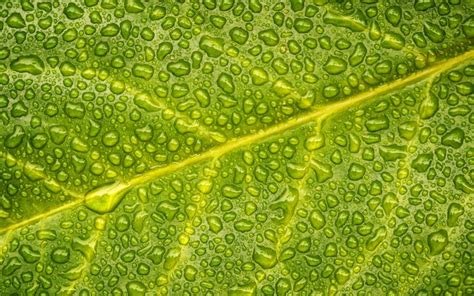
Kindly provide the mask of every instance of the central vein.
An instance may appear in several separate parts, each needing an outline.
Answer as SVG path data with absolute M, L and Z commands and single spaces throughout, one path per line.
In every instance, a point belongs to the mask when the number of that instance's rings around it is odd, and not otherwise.
M 137 186 L 145 184 L 161 177 L 210 159 L 216 158 L 271 137 L 282 133 L 318 119 L 326 118 L 347 109 L 370 101 L 380 96 L 391 92 L 435 74 L 445 71 L 465 61 L 473 60 L 474 56 L 474 49 L 459 56 L 443 61 L 423 70 L 406 77 L 375 88 L 369 91 L 358 94 L 341 101 L 322 106 L 316 107 L 311 111 L 296 118 L 293 118 L 256 133 L 239 138 L 234 138 L 221 145 L 211 149 L 203 153 L 192 156 L 182 161 L 159 167 L 155 167 L 144 173 L 133 177 L 126 181 L 118 181 L 114 183 L 105 185 L 89 192 L 82 198 L 28 219 L 9 226 L 0 230 L 1 234 L 36 222 L 53 215 L 78 206 L 84 204 L 91 209 L 99 213 L 106 213 L 112 211 L 120 202 L 128 191 Z

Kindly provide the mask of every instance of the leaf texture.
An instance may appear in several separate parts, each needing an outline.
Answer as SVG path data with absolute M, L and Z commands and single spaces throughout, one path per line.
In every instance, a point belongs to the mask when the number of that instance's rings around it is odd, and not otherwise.
M 474 16 L 470 1 L 320 1 L 262 1 L 255 0 L 153 1 L 137 0 L 23 1 L 0 2 L 0 150 L 0 295 L 474 295 L 473 242 L 474 151 L 473 140 Z

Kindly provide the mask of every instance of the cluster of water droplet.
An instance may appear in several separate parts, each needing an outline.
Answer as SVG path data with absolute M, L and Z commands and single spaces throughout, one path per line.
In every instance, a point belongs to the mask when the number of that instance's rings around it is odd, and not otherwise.
M 164 294 L 286 294 L 372 291 L 376 294 L 451 294 L 458 290 L 472 295 L 474 282 L 471 253 L 474 237 L 470 197 L 473 193 L 471 129 L 473 123 L 472 102 L 474 67 L 469 65 L 425 81 L 357 110 L 350 110 L 326 122 L 310 123 L 207 163 L 196 165 L 131 189 L 114 212 L 98 215 L 112 209 L 107 199 L 92 208 L 71 208 L 0 238 L 0 292 L 46 294 L 50 291 L 85 295 L 101 293 L 144 295 L 146 290 Z M 5 228 L 80 200 L 88 191 L 115 182 L 120 185 L 156 167 L 179 162 L 248 135 L 255 134 L 294 119 L 323 104 L 336 102 L 428 67 L 439 60 L 461 54 L 472 46 L 474 19 L 468 4 L 455 1 L 420 0 L 399 4 L 370 0 L 340 2 L 291 0 L 286 2 L 221 0 L 159 2 L 135 0 L 33 1 L 21 0 L 0 3 L 0 117 L 0 189 L 0 228 Z

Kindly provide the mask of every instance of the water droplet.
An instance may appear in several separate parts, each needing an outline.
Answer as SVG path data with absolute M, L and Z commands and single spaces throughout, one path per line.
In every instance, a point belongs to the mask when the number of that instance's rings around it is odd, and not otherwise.
M 444 41 L 446 33 L 445 32 L 440 26 L 431 22 L 428 21 L 423 23 L 423 27 L 425 35 L 432 41 L 436 43 L 440 43 Z
M 38 56 L 34 55 L 28 55 L 24 56 L 21 56 L 11 62 L 10 66 L 12 70 L 23 73 L 29 73 L 33 75 L 37 75 L 41 74 L 44 70 L 44 66 L 45 67 L 43 62 Z
M 74 3 L 68 3 L 68 4 L 64 9 L 64 13 L 69 19 L 73 20 L 81 18 L 84 14 L 84 10 L 76 4 Z
M 437 231 L 432 233 L 428 236 L 428 245 L 430 249 L 430 254 L 433 255 L 437 255 L 441 253 L 445 248 L 449 242 L 448 238 L 448 234 L 447 231 L 442 229 L 442 230 Z
M 262 267 L 262 268 L 267 269 L 271 268 L 276 265 L 277 261 L 277 256 L 275 250 L 272 249 L 264 246 L 258 245 L 254 249 L 252 257 L 254 261 Z
M 321 229 L 325 226 L 326 222 L 325 216 L 324 216 L 320 210 L 313 210 L 310 215 L 309 218 L 311 224 L 316 230 L 320 230 Z
M 262 85 L 269 81 L 268 73 L 262 68 L 258 67 L 254 68 L 250 71 L 250 72 L 252 80 L 252 83 L 256 85 Z
M 367 53 L 367 49 L 363 43 L 359 42 L 360 43 L 357 43 L 352 54 L 350 55 L 349 60 L 350 65 L 354 67 L 358 65 L 363 62 Z
M 51 259 L 56 263 L 63 264 L 69 261 L 70 256 L 70 252 L 69 249 L 63 247 L 59 247 L 54 250 L 51 255 Z
M 10 148 L 15 148 L 19 146 L 22 142 L 24 138 L 25 134 L 24 128 L 18 125 L 15 125 L 14 128 L 13 132 L 5 138 L 5 147 Z
M 310 19 L 306 18 L 296 18 L 294 22 L 294 26 L 295 30 L 299 33 L 306 33 L 312 30 L 314 25 L 312 21 Z
M 221 73 L 218 78 L 217 81 L 218 86 L 225 92 L 229 94 L 233 93 L 235 89 L 235 87 L 233 79 L 231 75 L 225 73 Z
M 460 216 L 462 216 L 464 213 L 464 207 L 458 203 L 451 203 L 449 207 L 448 206 L 447 217 L 447 225 L 450 227 L 455 227 Z
M 191 67 L 190 63 L 182 59 L 175 62 L 172 62 L 168 64 L 167 69 L 169 71 L 174 75 L 178 77 L 184 76 L 189 74 L 190 72 Z
M 414 6 L 415 10 L 420 11 L 424 11 L 429 9 L 430 8 L 435 7 L 435 3 L 434 0 L 415 0 Z
M 249 33 L 245 30 L 236 26 L 229 31 L 229 35 L 233 41 L 241 45 L 244 45 L 247 41 L 249 37 Z
M 361 165 L 356 163 L 352 163 L 350 166 L 348 173 L 348 175 L 349 179 L 354 181 L 359 180 L 365 175 L 366 169 L 365 167 Z
M 128 283 L 127 282 L 126 287 L 128 295 L 133 296 L 145 296 L 147 291 L 146 287 L 142 282 L 136 281 L 132 281 Z
M 242 193 L 243 192 L 241 188 L 240 188 L 235 185 L 224 185 L 222 188 L 222 192 L 223 196 L 230 198 L 235 198 L 239 197 Z
M 367 240 L 366 245 L 367 250 L 372 251 L 373 251 L 384 241 L 387 234 L 387 230 L 385 226 L 381 226 L 381 227 L 377 229 L 372 237 Z
M 151 66 L 150 65 L 141 63 L 137 63 L 136 65 L 135 63 L 132 69 L 132 74 L 137 77 L 140 78 L 147 80 L 148 80 L 153 76 L 154 72 L 154 68 Z
M 346 61 L 340 58 L 332 56 L 330 56 L 324 66 L 324 70 L 330 74 L 334 75 L 339 74 L 343 72 L 347 69 L 347 65 Z
M 365 125 L 368 131 L 373 132 L 379 131 L 381 130 L 388 129 L 389 125 L 389 121 L 387 117 L 386 116 L 383 116 L 379 117 L 375 117 L 371 118 L 366 121 Z
M 130 13 L 138 13 L 142 12 L 145 8 L 144 4 L 139 0 L 125 0 L 124 7 L 125 5 L 125 10 Z
M 220 56 L 223 52 L 224 40 L 220 38 L 216 38 L 209 36 L 206 35 L 201 38 L 199 44 L 200 49 L 204 51 L 210 57 L 211 57 L 215 58 Z
M 26 25 L 26 23 L 24 19 L 21 14 L 17 13 L 18 12 L 14 12 L 10 14 L 6 20 L 7 25 L 11 28 L 20 29 L 25 27 Z
M 19 252 L 23 259 L 28 263 L 34 263 L 40 260 L 40 252 L 39 252 L 35 250 L 30 246 L 26 245 L 22 245 L 20 248 Z
M 9 259 L 2 269 L 2 275 L 7 276 L 9 276 L 13 274 L 19 269 L 21 268 L 22 264 L 20 260 L 16 257 L 13 257 Z
M 219 217 L 215 216 L 211 216 L 206 218 L 209 225 L 209 229 L 213 232 L 217 234 L 218 233 L 221 231 L 223 227 L 222 222 Z
M 86 194 L 85 199 L 85 205 L 90 209 L 98 213 L 102 214 L 110 212 L 114 210 L 118 205 L 130 188 L 128 184 L 118 182 L 102 186 L 92 190 Z
M 465 135 L 463 130 L 459 128 L 454 128 L 443 136 L 441 140 L 442 144 L 446 146 L 449 146 L 456 149 L 461 147 L 463 144 Z
M 106 133 L 105 133 L 102 138 L 102 141 L 104 145 L 108 147 L 112 147 L 116 145 L 119 141 L 119 139 L 120 137 L 118 132 L 116 131 L 111 131 Z

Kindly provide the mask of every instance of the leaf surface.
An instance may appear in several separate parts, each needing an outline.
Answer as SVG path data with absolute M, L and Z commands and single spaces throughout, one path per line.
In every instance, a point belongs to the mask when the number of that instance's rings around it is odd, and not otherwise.
M 474 294 L 474 270 L 471 258 L 474 240 L 473 207 L 474 186 L 473 101 L 473 8 L 469 1 L 359 1 L 192 1 L 96 0 L 47 2 L 22 0 L 1 2 L 0 26 L 0 168 L 0 295 L 354 295 L 362 291 L 374 295 L 433 295 L 458 293 Z

